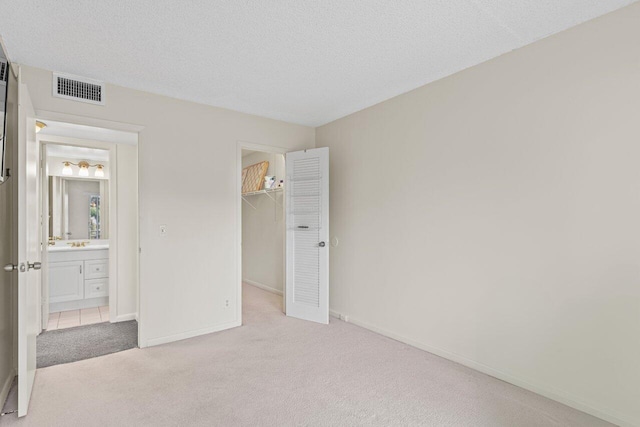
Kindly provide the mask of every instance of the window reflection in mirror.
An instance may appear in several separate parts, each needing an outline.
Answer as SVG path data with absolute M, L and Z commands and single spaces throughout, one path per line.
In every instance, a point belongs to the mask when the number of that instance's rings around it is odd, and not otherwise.
M 100 194 L 89 195 L 89 229 L 88 233 L 89 235 L 89 239 L 101 239 L 101 233 L 100 210 Z

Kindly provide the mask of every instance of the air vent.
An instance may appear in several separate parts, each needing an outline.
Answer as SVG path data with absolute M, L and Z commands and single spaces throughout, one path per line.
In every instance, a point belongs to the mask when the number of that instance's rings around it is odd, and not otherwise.
M 6 82 L 8 77 L 8 69 L 9 71 L 8 63 L 3 61 L 0 61 L 0 82 Z
M 105 88 L 103 82 L 93 80 L 65 74 L 53 73 L 53 96 L 56 97 L 84 102 L 99 105 L 105 105 Z

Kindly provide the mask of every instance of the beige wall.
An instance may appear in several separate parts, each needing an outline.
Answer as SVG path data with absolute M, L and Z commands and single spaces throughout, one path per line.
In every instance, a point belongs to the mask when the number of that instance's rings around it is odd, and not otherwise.
M 619 422 L 640 425 L 640 54 L 640 4 L 636 4 L 316 129 L 316 145 L 331 147 L 331 234 L 340 238 L 340 245 L 331 251 L 331 307 L 351 320 Z
M 139 136 L 139 155 L 141 339 L 143 345 L 151 345 L 209 332 L 238 324 L 238 266 L 236 254 L 239 213 L 237 204 L 236 171 L 237 141 L 243 141 L 292 149 L 313 148 L 315 135 L 312 128 L 272 120 L 110 85 L 106 89 L 106 106 L 97 106 L 51 97 L 51 71 L 22 66 L 23 80 L 28 86 L 36 109 L 145 126 Z M 159 233 L 159 225 L 167 225 L 168 234 L 162 238 Z M 129 183 L 118 180 L 118 192 Z
M 242 208 L 242 265 L 243 279 L 249 283 L 282 293 L 284 286 L 284 214 L 283 210 L 284 200 L 283 192 L 271 194 L 277 202 L 265 195 L 246 196 L 255 209 L 243 201 Z M 283 179 L 285 175 L 284 158 L 282 154 L 256 152 L 243 157 L 242 162 L 244 167 L 264 161 L 269 161 L 268 176 L 276 175 L 276 181 Z

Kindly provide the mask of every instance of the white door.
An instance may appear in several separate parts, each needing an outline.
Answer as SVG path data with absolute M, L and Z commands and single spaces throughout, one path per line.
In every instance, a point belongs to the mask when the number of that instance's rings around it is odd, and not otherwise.
M 286 203 L 286 314 L 293 317 L 328 324 L 329 320 L 329 241 L 329 148 L 317 148 L 286 154 L 286 183 L 285 187 Z
M 18 126 L 18 171 L 14 174 L 18 182 L 18 204 L 17 209 L 18 239 L 18 257 L 17 261 L 18 277 L 18 416 L 26 416 L 36 372 L 36 337 L 41 331 L 39 319 L 40 305 L 40 229 L 38 184 L 39 158 L 35 132 L 35 112 L 26 85 L 20 83 L 19 88 Z

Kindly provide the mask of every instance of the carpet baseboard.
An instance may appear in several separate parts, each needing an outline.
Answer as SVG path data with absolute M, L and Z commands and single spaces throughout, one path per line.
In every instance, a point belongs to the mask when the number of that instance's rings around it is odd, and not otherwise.
M 592 403 L 586 403 L 568 393 L 552 389 L 546 386 L 534 383 L 503 372 L 454 353 L 413 340 L 368 323 L 330 309 L 331 316 L 395 340 L 428 352 L 468 367 L 493 377 L 522 388 L 588 414 L 622 427 L 633 427 L 637 424 L 628 420 L 622 415 L 607 409 L 600 409 Z
M 8 395 L 11 388 L 11 386 L 16 375 L 14 369 L 11 369 L 0 390 L 0 410 L 2 409 L 4 405 Z
M 234 321 L 207 328 L 205 328 L 176 334 L 168 336 L 149 339 L 144 342 L 140 343 L 140 348 L 150 347 L 191 338 L 202 335 L 218 332 L 240 326 L 242 325 L 241 321 Z
M 259 288 L 272 293 L 283 296 L 283 291 L 276 289 L 261 283 L 246 279 L 243 279 L 243 283 L 244 282 L 248 284 Z

